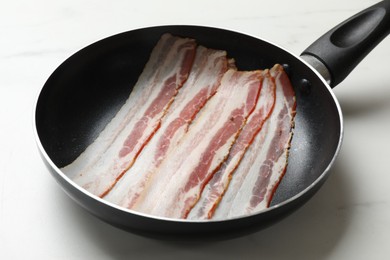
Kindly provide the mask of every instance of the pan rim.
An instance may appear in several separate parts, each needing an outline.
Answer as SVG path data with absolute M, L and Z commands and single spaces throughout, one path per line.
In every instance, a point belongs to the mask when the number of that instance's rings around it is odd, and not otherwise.
M 222 219 L 195 220 L 189 219 L 182 219 L 162 217 L 127 209 L 107 201 L 89 192 L 75 183 L 56 166 L 47 153 L 42 144 L 38 131 L 36 118 L 38 105 L 41 95 L 45 88 L 46 82 L 40 89 L 34 103 L 33 118 L 33 132 L 38 149 L 44 159 L 50 166 L 52 170 L 70 185 L 86 196 L 123 213 L 135 215 L 161 221 L 190 224 L 188 223 L 206 224 L 220 222 L 228 222 L 245 218 L 250 218 L 276 210 L 278 208 L 283 207 L 295 201 L 311 190 L 326 177 L 334 164 L 340 152 L 344 136 L 344 127 L 342 110 L 338 101 L 333 91 L 324 78 L 308 63 L 300 57 L 285 48 L 266 39 L 246 33 L 240 32 L 225 28 L 199 25 L 176 25 L 162 25 L 137 28 L 119 33 L 100 39 L 79 49 L 59 64 L 50 75 L 51 75 L 69 58 L 92 45 L 97 43 L 119 35 L 140 30 L 167 27 L 192 27 L 205 28 L 217 30 L 222 30 L 241 35 L 248 36 L 267 43 L 286 52 L 297 59 L 312 71 L 319 79 L 327 90 L 333 100 L 338 114 L 340 126 L 340 132 L 337 146 L 332 158 L 325 170 L 307 187 L 295 195 L 275 205 L 270 206 L 266 209 L 251 214 Z M 63 190 L 65 189 L 60 185 Z

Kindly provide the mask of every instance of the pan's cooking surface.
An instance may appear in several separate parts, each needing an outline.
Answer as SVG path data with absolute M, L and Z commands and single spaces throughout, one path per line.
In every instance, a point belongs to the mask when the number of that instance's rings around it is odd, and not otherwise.
M 269 68 L 275 63 L 288 64 L 287 69 L 295 89 L 297 97 L 297 110 L 296 123 L 287 173 L 275 195 L 272 205 L 280 203 L 302 191 L 318 179 L 331 162 L 339 145 L 341 130 L 341 115 L 330 91 L 314 72 L 293 55 L 269 43 L 247 36 L 223 30 L 201 27 L 181 26 L 143 29 L 125 33 L 105 39 L 82 50 L 71 57 L 60 66 L 47 81 L 38 100 L 36 114 L 36 125 L 38 134 L 43 147 L 50 158 L 57 167 L 62 167 L 73 161 L 97 136 L 125 101 L 148 59 L 150 52 L 162 33 L 167 32 L 177 35 L 195 38 L 198 43 L 207 47 L 226 50 L 229 56 L 235 59 L 238 68 L 242 70 Z

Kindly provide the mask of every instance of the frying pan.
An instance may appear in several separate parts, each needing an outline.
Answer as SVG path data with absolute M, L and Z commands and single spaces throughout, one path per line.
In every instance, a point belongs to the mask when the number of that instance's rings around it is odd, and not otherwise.
M 343 80 L 356 65 L 389 33 L 390 25 L 389 15 L 390 9 L 390 1 L 386 0 L 379 3 L 357 14 L 328 32 L 303 52 L 301 58 L 267 41 L 232 31 L 215 28 L 196 26 L 162 26 L 138 29 L 109 37 L 92 44 L 74 54 L 60 65 L 52 74 L 42 88 L 36 104 L 35 119 L 35 134 L 41 156 L 53 176 L 69 196 L 95 216 L 117 227 L 136 233 L 157 236 L 192 237 L 227 236 L 256 231 L 274 223 L 303 205 L 321 186 L 325 181 L 340 149 L 343 133 L 342 114 L 338 103 L 331 89 Z M 144 214 L 122 208 L 105 201 L 91 194 L 72 182 L 60 169 L 74 160 L 93 141 L 124 103 L 148 59 L 152 49 L 162 34 L 167 32 L 180 36 L 194 38 L 200 44 L 210 48 L 226 50 L 229 56 L 235 58 L 237 67 L 242 70 L 252 70 L 271 67 L 276 63 L 283 64 L 291 80 L 296 92 L 297 106 L 296 125 L 290 151 L 289 164 L 284 178 L 278 188 L 268 209 L 255 214 L 230 219 L 201 221 L 163 218 Z

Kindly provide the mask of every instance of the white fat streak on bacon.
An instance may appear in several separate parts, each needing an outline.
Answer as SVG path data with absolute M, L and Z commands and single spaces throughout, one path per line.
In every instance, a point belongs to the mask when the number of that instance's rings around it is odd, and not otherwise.
M 221 199 L 228 186 L 233 173 L 243 157 L 246 150 L 250 145 L 270 114 L 273 108 L 275 100 L 275 85 L 268 70 L 263 72 L 264 78 L 260 95 L 255 110 L 249 117 L 232 148 L 227 159 L 205 187 L 199 200 L 192 210 L 190 212 L 187 218 L 192 219 L 210 219 L 218 203 Z
M 80 169 L 78 165 L 74 167 L 70 167 L 69 176 L 71 176 L 74 182 L 94 194 L 101 197 L 107 193 L 133 163 L 136 157 L 153 134 L 158 129 L 161 119 L 172 102 L 178 90 L 186 80 L 189 74 L 195 54 L 196 46 L 195 41 L 191 39 L 181 38 L 165 34 L 161 39 L 152 52 L 150 59 L 134 88 L 133 92 L 125 104 L 125 108 L 119 111 L 117 120 L 115 117 L 109 124 L 108 130 L 103 132 L 95 143 L 102 139 L 112 139 L 111 141 L 103 142 L 103 146 L 109 145 L 96 151 L 90 149 L 87 155 L 82 155 L 83 157 L 92 156 L 91 162 Z M 127 115 L 125 110 L 131 109 Z M 93 149 L 99 146 L 93 144 Z M 67 167 L 62 170 L 67 173 Z M 78 169 L 76 173 L 72 172 L 76 168 Z M 138 100 L 141 96 L 142 103 Z M 166 51 L 166 55 L 161 53 Z M 125 122 L 121 121 L 125 118 Z
M 280 65 L 275 65 L 271 70 L 271 75 L 275 78 L 276 88 L 276 102 L 272 113 L 248 150 L 236 171 L 226 192 L 217 208 L 213 217 L 214 219 L 229 218 L 250 214 L 266 209 L 269 205 L 275 191 L 285 172 L 287 166 L 288 152 L 292 135 L 292 131 L 296 109 L 295 95 L 289 79 L 283 69 Z
M 202 107 L 206 104 L 207 100 L 215 94 L 220 84 L 222 77 L 228 68 L 228 64 L 225 51 L 214 50 L 199 46 L 197 49 L 195 60 L 190 74 L 188 79 L 179 92 L 166 115 L 161 122 L 161 126 L 151 140 L 140 154 L 134 164 L 125 174 L 115 186 L 104 198 L 105 199 L 116 204 L 127 208 L 131 208 L 137 200 L 140 194 L 144 189 L 151 176 L 168 153 L 173 149 L 188 130 L 188 126 Z
M 203 187 L 226 158 L 232 145 L 245 121 L 255 107 L 261 87 L 261 71 L 243 72 L 228 70 L 221 81 L 221 85 L 217 92 L 209 101 L 190 127 L 188 132 L 177 146 L 167 157 L 153 176 L 134 209 L 145 213 L 172 218 L 185 218 L 189 211 L 198 199 Z

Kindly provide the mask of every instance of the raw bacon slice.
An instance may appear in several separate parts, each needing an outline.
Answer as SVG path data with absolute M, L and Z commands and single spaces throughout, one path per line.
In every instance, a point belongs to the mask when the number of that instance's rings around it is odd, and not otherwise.
M 228 186 L 233 173 L 242 159 L 247 148 L 248 148 L 270 114 L 273 108 L 275 100 L 275 85 L 268 70 L 263 72 L 264 78 L 260 95 L 254 112 L 251 114 L 231 150 L 227 159 L 222 166 L 213 176 L 209 182 L 205 187 L 199 200 L 189 214 L 187 218 L 192 219 L 210 219 L 218 203 L 221 199 Z
M 271 70 L 271 75 L 275 78 L 276 88 L 276 99 L 273 111 L 254 141 L 245 154 L 233 177 L 229 186 L 226 192 L 215 211 L 213 218 L 218 219 L 235 217 L 253 213 L 264 209 L 268 207 L 274 192 L 285 172 L 287 164 L 288 152 L 292 135 L 292 131 L 296 109 L 295 93 L 287 76 L 281 65 L 275 65 Z
M 101 158 L 101 156 L 108 148 L 141 106 L 146 103 L 147 100 L 151 94 L 159 86 L 153 82 L 160 77 L 161 72 L 158 68 L 163 60 L 166 60 L 170 50 L 176 38 L 168 34 L 163 35 L 154 48 L 144 69 L 133 89 L 130 96 L 125 103 L 112 119 L 105 127 L 94 142 L 89 145 L 85 151 L 70 164 L 61 169 L 68 177 L 73 178 L 83 170 L 95 163 Z
M 175 37 L 169 34 L 164 34 L 156 45 L 146 66 L 126 103 L 97 139 L 85 152 L 73 165 L 63 168 L 63 171 L 67 174 L 79 185 L 95 195 L 102 197 L 109 191 L 132 164 L 139 153 L 157 129 L 163 116 L 180 88 L 186 80 L 192 67 L 196 49 L 196 42 L 192 39 Z M 80 163 L 83 159 L 87 163 Z M 85 160 L 88 156 L 92 159 Z
M 228 68 L 228 63 L 225 51 L 214 50 L 199 46 L 197 50 L 194 63 L 190 74 L 187 81 L 180 90 L 166 115 L 163 119 L 160 127 L 151 140 L 140 154 L 134 164 L 125 174 L 115 186 L 104 198 L 109 201 L 126 208 L 132 207 L 143 190 L 150 176 L 157 168 L 168 153 L 172 150 L 187 131 L 189 125 L 201 108 L 206 104 L 207 100 L 215 94 L 220 84 L 222 77 Z
M 200 196 L 202 189 L 228 155 L 230 149 L 246 119 L 254 109 L 256 104 L 261 87 L 262 75 L 261 71 L 243 72 L 229 69 L 223 77 L 220 87 L 215 95 L 208 102 L 191 126 L 185 137 L 178 144 L 176 148 L 170 153 L 150 180 L 147 189 L 142 193 L 138 202 L 133 209 L 154 215 L 175 218 L 185 218 Z

